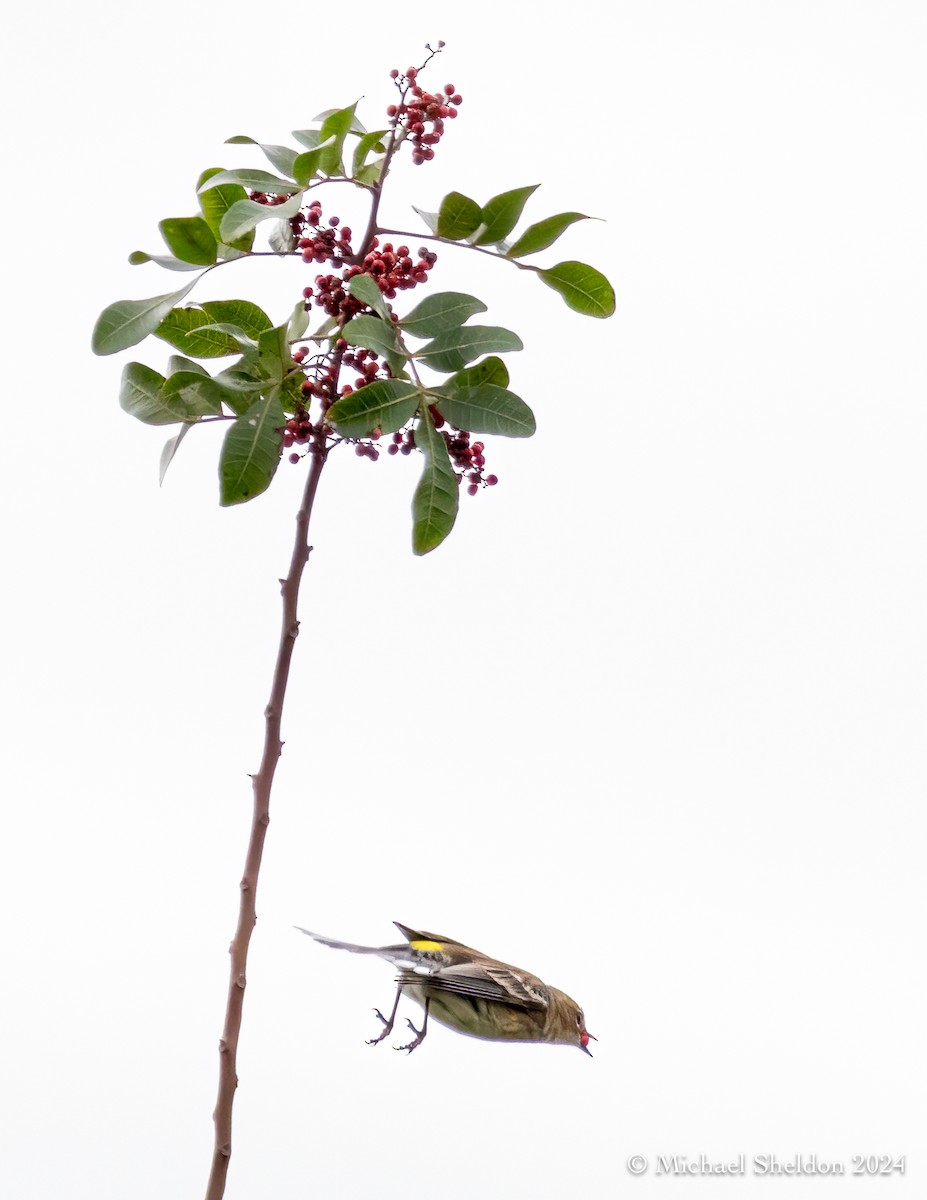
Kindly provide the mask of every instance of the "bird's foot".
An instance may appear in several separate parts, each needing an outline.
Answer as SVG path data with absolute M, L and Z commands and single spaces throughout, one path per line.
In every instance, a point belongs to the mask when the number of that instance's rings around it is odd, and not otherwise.
M 416 1029 L 411 1020 L 407 1020 L 407 1024 L 410 1030 L 416 1035 L 412 1042 L 402 1046 L 395 1047 L 395 1049 L 411 1053 L 424 1039 L 427 1028 L 427 1019 L 421 1030 Z

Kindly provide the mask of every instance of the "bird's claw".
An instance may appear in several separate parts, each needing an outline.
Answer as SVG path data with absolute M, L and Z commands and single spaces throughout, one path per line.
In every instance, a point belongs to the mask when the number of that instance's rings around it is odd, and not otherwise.
M 395 1047 L 396 1050 L 411 1052 L 423 1041 L 425 1034 L 425 1026 L 420 1031 L 414 1026 L 411 1020 L 407 1019 L 406 1023 L 409 1029 L 416 1035 L 413 1041 L 403 1046 Z
M 379 1009 L 374 1009 L 375 1015 L 382 1023 L 384 1027 L 378 1037 L 373 1039 L 366 1039 L 366 1044 L 371 1045 L 376 1045 L 390 1034 L 393 1026 L 393 1022 L 384 1017 Z

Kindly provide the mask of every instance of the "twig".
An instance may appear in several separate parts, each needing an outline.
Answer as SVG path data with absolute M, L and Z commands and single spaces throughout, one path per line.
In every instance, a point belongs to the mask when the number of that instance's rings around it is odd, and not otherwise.
M 230 948 L 230 976 L 223 1033 L 219 1045 L 219 1082 L 216 1106 L 214 1111 L 215 1143 L 205 1200 L 219 1200 L 224 1194 L 232 1144 L 232 1110 L 237 1081 L 236 1064 L 246 982 L 247 952 L 256 920 L 256 894 L 266 832 L 269 821 L 269 805 L 274 774 L 282 751 L 281 720 L 294 644 L 299 631 L 298 600 L 300 585 L 309 554 L 308 531 L 315 495 L 328 452 L 323 434 L 319 432 L 313 441 L 312 458 L 296 522 L 296 531 L 288 575 L 281 583 L 282 624 L 269 701 L 265 709 L 265 736 L 260 768 L 252 778 L 253 802 L 252 821 L 240 891 L 238 924 Z

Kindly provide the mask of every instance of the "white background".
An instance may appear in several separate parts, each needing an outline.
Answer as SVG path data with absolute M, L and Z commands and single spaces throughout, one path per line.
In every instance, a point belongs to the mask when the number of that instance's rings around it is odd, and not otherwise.
M 250 965 L 229 1197 L 336 1197 L 706 1195 L 925 1195 L 924 1039 L 925 399 L 925 9 L 918 3 L 657 3 L 505 7 L 483 1 L 428 11 L 369 3 L 279 8 L 227 4 L 34 5 L 9 19 L 5 72 L 5 504 L 2 1173 L 9 1197 L 197 1197 L 206 1180 L 227 962 L 279 617 L 277 578 L 285 572 L 302 469 L 283 464 L 270 494 L 243 508 L 218 509 L 213 431 L 191 435 L 159 492 L 156 463 L 166 432 L 132 422 L 116 405 L 123 362 L 164 360 L 160 342 L 108 360 L 89 355 L 90 328 L 104 304 L 171 291 L 179 277 L 125 262 L 132 249 L 159 250 L 158 219 L 195 212 L 194 179 L 205 166 L 265 165 L 256 150 L 221 145 L 237 132 L 280 143 L 322 109 L 354 101 L 371 128 L 392 96 L 387 70 L 420 61 L 426 40 L 448 41 L 426 82 L 456 84 L 465 102 L 431 166 L 398 165 L 383 212 L 405 229 L 452 188 L 477 197 L 540 181 L 527 220 L 574 208 L 606 220 L 577 226 L 538 261 L 590 260 L 615 281 L 619 311 L 609 323 L 579 318 L 534 279 L 479 256 L 441 250 L 431 287 L 476 292 L 527 344 L 510 362 L 514 387 L 539 415 L 535 440 L 488 445 L 500 486 L 467 500 L 449 543 L 422 561 L 408 547 L 414 460 L 333 458 L 320 492 Z M 567 1048 L 482 1044 L 437 1027 L 411 1058 L 364 1044 L 392 990 L 389 966 L 315 946 L 291 925 L 370 943 L 393 940 L 392 918 L 454 936 L 531 970 L 580 999 L 599 1041 L 593 1061 Z M 908 1154 L 908 1174 L 863 1182 L 758 1181 L 748 1169 L 753 1154 L 840 1160 L 850 1171 L 852 1154 Z M 314 268 L 250 262 L 216 274 L 196 297 L 248 295 L 283 320 Z M 660 1184 L 625 1170 L 631 1153 L 748 1158 L 743 1180 Z M 343 188 L 322 199 L 346 219 L 356 201 Z

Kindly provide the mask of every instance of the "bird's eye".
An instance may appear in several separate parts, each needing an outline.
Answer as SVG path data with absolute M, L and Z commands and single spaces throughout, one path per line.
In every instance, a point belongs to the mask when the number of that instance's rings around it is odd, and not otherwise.
M 579 1011 L 576 1018 L 577 1026 L 578 1028 L 582 1028 L 584 1024 L 584 1020 L 583 1013 Z

